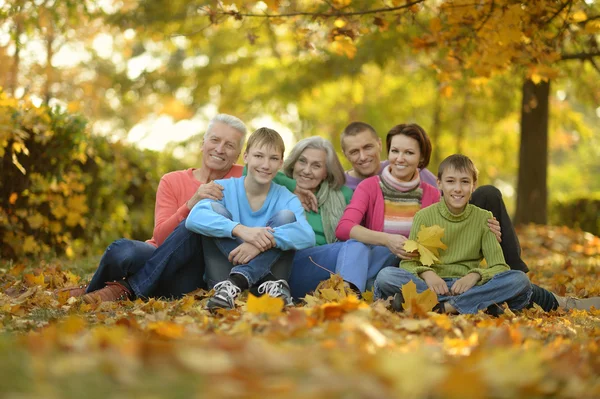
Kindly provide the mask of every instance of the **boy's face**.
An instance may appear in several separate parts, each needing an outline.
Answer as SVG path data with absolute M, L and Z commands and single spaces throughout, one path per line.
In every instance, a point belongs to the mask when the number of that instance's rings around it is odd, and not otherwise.
M 259 184 L 269 184 L 273 179 L 283 163 L 283 157 L 281 151 L 273 146 L 265 145 L 256 147 L 252 147 L 244 153 L 244 161 L 247 165 L 247 176 L 249 177 Z
M 466 171 L 460 171 L 453 168 L 447 168 L 442 175 L 442 179 L 438 181 L 438 185 L 442 191 L 444 200 L 450 212 L 457 214 L 461 213 L 465 208 L 469 201 L 472 193 L 476 186 L 472 175 Z

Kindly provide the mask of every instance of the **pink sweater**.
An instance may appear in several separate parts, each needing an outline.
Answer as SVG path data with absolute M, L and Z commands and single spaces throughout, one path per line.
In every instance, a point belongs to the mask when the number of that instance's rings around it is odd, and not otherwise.
M 350 203 L 345 210 L 340 220 L 336 229 L 336 237 L 340 240 L 345 241 L 350 239 L 350 232 L 354 226 L 361 225 L 371 230 L 381 232 L 384 226 L 384 199 L 380 184 L 380 176 L 373 176 L 362 181 L 357 187 L 353 195 Z M 421 202 L 422 209 L 440 200 L 440 193 L 438 189 L 426 183 L 421 182 L 420 187 L 423 191 L 423 196 Z
M 164 175 L 161 179 L 157 190 L 155 208 L 155 222 L 152 239 L 145 241 L 156 247 L 162 244 L 168 236 L 178 225 L 182 221 L 187 217 L 190 211 L 186 203 L 203 183 L 195 179 L 193 173 L 194 169 L 190 169 L 171 172 Z M 233 165 L 228 173 L 222 178 L 238 177 L 242 177 L 243 166 L 237 165 Z

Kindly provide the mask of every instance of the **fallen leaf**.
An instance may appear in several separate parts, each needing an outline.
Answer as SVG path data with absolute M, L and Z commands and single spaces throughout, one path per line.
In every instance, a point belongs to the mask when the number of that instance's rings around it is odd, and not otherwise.
M 438 302 L 436 294 L 428 288 L 424 291 L 417 294 L 416 285 L 413 281 L 409 281 L 408 283 L 402 286 L 402 294 L 404 298 L 403 308 L 410 314 L 425 313 L 431 311 Z
M 281 313 L 283 309 L 284 305 L 283 299 L 278 297 L 271 297 L 268 295 L 263 295 L 259 297 L 249 294 L 247 304 L 247 311 L 252 314 L 263 314 L 276 315 Z

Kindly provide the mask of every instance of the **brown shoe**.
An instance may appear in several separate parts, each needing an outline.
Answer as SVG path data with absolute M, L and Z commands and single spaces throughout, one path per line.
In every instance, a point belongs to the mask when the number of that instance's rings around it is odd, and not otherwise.
M 107 282 L 105 287 L 103 288 L 84 295 L 82 296 L 83 301 L 90 304 L 94 304 L 104 302 L 116 301 L 123 300 L 130 298 L 132 294 L 129 289 L 122 285 L 117 282 Z
M 63 292 L 68 292 L 69 297 L 79 297 L 83 296 L 86 292 L 88 285 L 86 284 L 87 285 L 83 285 L 76 287 L 65 287 L 55 290 L 54 293 L 56 295 Z

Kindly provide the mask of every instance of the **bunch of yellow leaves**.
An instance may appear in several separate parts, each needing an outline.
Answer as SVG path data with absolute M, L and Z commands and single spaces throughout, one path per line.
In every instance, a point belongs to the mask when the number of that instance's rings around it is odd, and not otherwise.
M 438 249 L 447 249 L 447 247 L 441 240 L 444 234 L 444 229 L 438 225 L 427 227 L 425 225 L 421 225 L 417 236 L 417 240 L 408 240 L 404 242 L 404 251 L 411 252 L 417 250 L 420 255 L 419 261 L 425 266 L 430 266 L 436 262 L 439 262 L 439 254 Z

